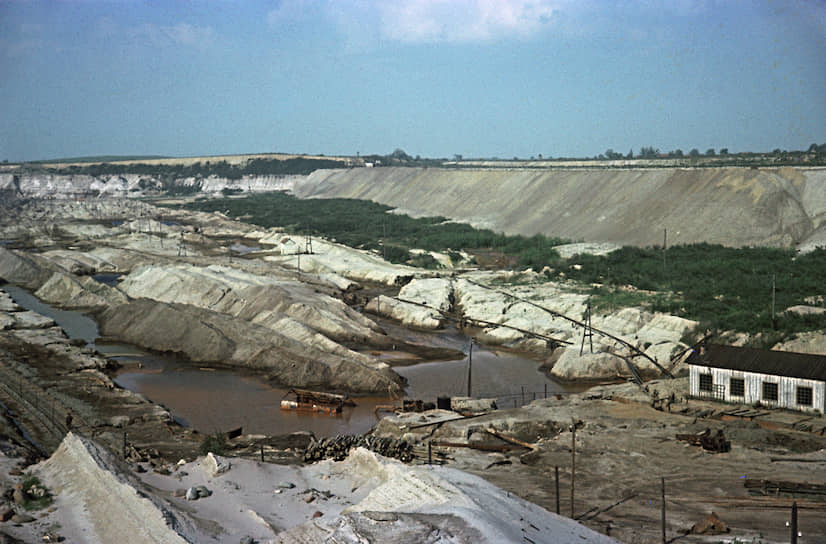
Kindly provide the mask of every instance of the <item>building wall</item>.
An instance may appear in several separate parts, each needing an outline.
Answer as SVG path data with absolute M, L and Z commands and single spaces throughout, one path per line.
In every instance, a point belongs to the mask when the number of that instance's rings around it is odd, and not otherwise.
M 715 398 L 727 402 L 749 404 L 759 402 L 765 406 L 772 406 L 804 411 L 818 411 L 822 413 L 826 412 L 826 382 L 822 381 L 779 376 L 752 372 L 747 372 L 693 365 L 689 365 L 690 385 L 690 396 L 697 397 Z M 811 406 L 802 406 L 797 404 L 797 386 L 812 387 L 813 401 Z M 778 402 L 763 401 L 762 394 L 764 381 L 778 384 Z M 730 382 L 731 377 L 744 379 L 745 393 L 743 397 L 731 397 Z M 699 388 L 700 374 L 712 374 L 713 392 L 701 392 Z

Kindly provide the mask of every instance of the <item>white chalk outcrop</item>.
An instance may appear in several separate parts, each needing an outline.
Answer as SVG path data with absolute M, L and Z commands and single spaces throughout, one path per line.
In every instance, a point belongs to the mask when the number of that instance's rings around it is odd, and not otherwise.
M 88 276 L 79 277 L 71 274 L 56 272 L 34 293 L 37 298 L 48 303 L 57 304 L 68 308 L 91 309 L 102 309 L 114 304 L 125 304 L 129 298 L 119 290 L 99 282 Z
M 56 174 L 45 173 L 0 173 L 0 192 L 7 192 L 25 198 L 63 199 L 93 196 L 125 198 L 135 198 L 157 193 L 166 187 L 165 180 L 151 175 L 127 173 L 110 175 Z M 198 187 L 204 193 L 220 193 L 225 190 L 245 192 L 289 191 L 305 176 L 295 175 L 245 175 L 237 179 L 231 179 L 214 176 L 203 178 L 188 177 L 174 179 L 172 184 L 183 187 Z
M 391 264 L 372 252 L 359 250 L 321 239 L 312 239 L 313 253 L 297 255 L 294 249 L 288 249 L 286 255 L 262 257 L 264 260 L 279 264 L 288 268 L 299 269 L 299 262 L 301 272 L 321 275 L 331 273 L 359 282 L 370 282 L 391 285 L 402 285 L 415 277 L 434 276 L 435 272 L 402 265 Z M 259 243 L 281 246 L 285 237 L 284 233 L 275 233 L 259 239 Z M 296 242 L 297 247 L 303 247 L 303 242 Z
M 501 344 L 547 353 L 548 345 L 544 339 L 532 337 L 530 333 L 570 343 L 570 347 L 558 348 L 554 353 L 552 375 L 562 379 L 610 379 L 630 374 L 625 361 L 613 354 L 632 355 L 627 346 L 605 335 L 594 333 L 592 354 L 590 338 L 586 340 L 584 354 L 579 356 L 584 327 L 554 314 L 561 314 L 583 323 L 587 311 L 588 295 L 574 292 L 562 284 L 546 282 L 513 283 L 505 285 L 495 281 L 496 275 L 480 273 L 461 277 L 455 281 L 454 294 L 457 306 L 467 318 L 496 324 L 484 326 L 478 334 L 479 338 L 488 343 Z M 662 365 L 667 363 L 672 352 L 680 346 L 681 337 L 698 324 L 688 319 L 652 312 L 639 308 L 625 308 L 608 313 L 592 315 L 592 327 L 618 338 L 644 352 Z M 644 374 L 657 374 L 658 368 L 644 358 L 636 358 L 635 363 Z
M 304 283 L 275 276 L 258 275 L 228 267 L 216 265 L 201 267 L 187 265 L 149 266 L 138 267 L 120 283 L 120 289 L 132 298 L 149 298 L 160 301 L 187 304 L 223 313 L 266 326 L 272 324 L 274 329 L 283 329 L 283 320 L 289 318 L 330 338 L 352 342 L 368 342 L 382 331 L 377 325 L 339 300 L 318 292 Z
M 404 325 L 428 329 L 438 329 L 444 327 L 445 319 L 442 312 L 449 312 L 452 307 L 453 287 L 451 279 L 435 278 L 413 279 L 401 288 L 397 297 L 378 296 L 368 302 L 365 310 L 400 321 Z
M 134 476 L 118 459 L 91 440 L 69 433 L 52 456 L 32 469 L 55 496 L 55 509 L 45 514 L 44 522 L 60 525 L 60 533 L 70 541 L 94 544 L 121 542 L 140 544 L 200 542 L 236 543 L 240 541 L 317 544 L 336 542 L 341 544 L 426 542 L 436 537 L 439 542 L 477 543 L 523 542 L 550 543 L 614 544 L 618 541 L 506 492 L 480 478 L 449 467 L 405 465 L 362 448 L 353 449 L 344 461 L 325 461 L 305 466 L 283 466 L 237 458 L 219 459 L 202 458 L 176 466 L 172 477 L 148 472 Z M 176 489 L 206 489 L 200 500 L 177 498 Z M 229 472 L 215 469 L 232 464 Z

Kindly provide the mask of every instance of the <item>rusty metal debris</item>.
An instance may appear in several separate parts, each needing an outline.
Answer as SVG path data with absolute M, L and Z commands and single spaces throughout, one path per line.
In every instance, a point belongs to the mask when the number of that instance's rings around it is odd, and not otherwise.
M 715 512 L 711 512 L 708 516 L 694 525 L 689 532 L 692 534 L 714 535 L 728 533 L 729 529 L 725 523 L 719 518 Z
M 679 440 L 684 441 L 696 446 L 701 446 L 704 450 L 716 453 L 723 453 L 731 451 L 731 445 L 730 441 L 726 439 L 722 430 L 718 430 L 715 434 L 707 427 L 703 432 L 696 434 L 677 434 L 676 437 Z

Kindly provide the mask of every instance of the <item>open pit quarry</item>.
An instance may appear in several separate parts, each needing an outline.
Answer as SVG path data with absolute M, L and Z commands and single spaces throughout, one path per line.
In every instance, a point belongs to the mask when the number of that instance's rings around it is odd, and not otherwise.
M 444 409 L 382 418 L 370 435 L 406 441 L 416 454 L 409 466 L 357 448 L 341 459 L 303 465 L 301 452 L 314 442 L 309 436 L 244 435 L 227 442 L 225 457 L 199 455 L 198 446 L 212 430 L 181 426 L 167 407 L 114 383 L 118 364 L 82 339 L 68 336 L 51 318 L 21 307 L 6 291 L 0 291 L 0 504 L 0 540 L 31 542 L 62 536 L 73 542 L 121 542 L 128 533 L 134 542 L 410 542 L 660 542 L 661 478 L 666 478 L 667 538 L 688 542 L 719 542 L 721 538 L 786 542 L 789 497 L 754 497 L 743 485 L 744 479 L 806 480 L 825 463 L 824 416 L 776 413 L 749 419 L 724 417 L 727 407 L 688 398 L 683 337 L 697 322 L 633 307 L 590 314 L 593 337 L 582 341 L 589 296 L 583 286 L 530 271 L 464 269 L 427 270 L 389 263 L 374 253 L 315 238 L 311 254 L 302 253 L 302 234 L 258 227 L 222 215 L 158 207 L 140 198 L 161 189 L 161 180 L 132 175 L 100 177 L 1 173 L 0 279 L 55 307 L 86 313 L 97 324 L 100 343 L 116 342 L 179 358 L 188 365 L 251 373 L 274 385 L 362 395 L 403 396 L 406 385 L 396 365 L 464 359 L 462 350 L 415 342 L 404 331 L 454 331 L 492 350 L 523 354 L 556 380 L 586 386 L 641 377 L 646 384 L 597 385 L 584 392 L 552 395 L 515 408 L 483 409 L 469 416 Z M 398 168 L 319 170 L 307 176 L 182 180 L 214 195 L 227 187 L 245 192 L 287 190 L 302 198 L 347 197 L 373 200 L 415 215 L 437 215 L 509 233 L 543 233 L 583 242 L 594 251 L 605 251 L 617 244 L 658 245 L 666 228 L 669 242 L 793 246 L 804 250 L 826 243 L 826 168 L 478 170 Z M 26 518 L 13 489 L 32 473 L 55 495 L 52 506 Z M 674 438 L 705 430 L 722 430 L 733 443 L 730 452 L 712 453 Z M 823 501 L 801 500 L 801 528 L 810 535 L 826 534 Z M 725 535 L 690 532 L 713 512 L 729 526 Z
M 318 170 L 307 176 L 244 176 L 239 179 L 212 178 L 179 178 L 173 183 L 185 187 L 199 186 L 206 193 L 219 193 L 225 189 L 244 192 L 289 191 L 301 198 L 350 198 L 370 200 L 397 208 L 399 212 L 417 216 L 439 216 L 510 234 L 534 235 L 538 233 L 577 241 L 600 242 L 645 246 L 662 244 L 664 229 L 668 231 L 668 244 L 715 243 L 730 246 L 794 246 L 805 250 L 826 244 L 826 167 L 810 167 L 628 168 L 596 167 L 587 168 L 417 168 L 397 167 Z M 159 178 L 134 174 L 98 176 L 20 173 L 0 173 L 0 193 L 27 198 L 55 198 L 94 195 L 131 198 L 156 193 L 164 186 Z

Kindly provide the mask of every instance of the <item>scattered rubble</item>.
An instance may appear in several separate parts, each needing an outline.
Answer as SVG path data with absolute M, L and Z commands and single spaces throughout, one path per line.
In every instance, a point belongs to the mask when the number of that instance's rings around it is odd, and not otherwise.
M 327 459 L 341 461 L 347 457 L 352 449 L 362 447 L 375 452 L 385 457 L 398 459 L 403 462 L 411 462 L 414 456 L 412 446 L 404 440 L 367 435 L 339 435 L 311 442 L 304 454 L 304 462 L 312 462 Z
M 719 518 L 715 512 L 711 512 L 707 517 L 693 525 L 689 532 L 692 534 L 715 535 L 724 534 L 729 532 L 729 529 L 723 521 L 719 519 Z

